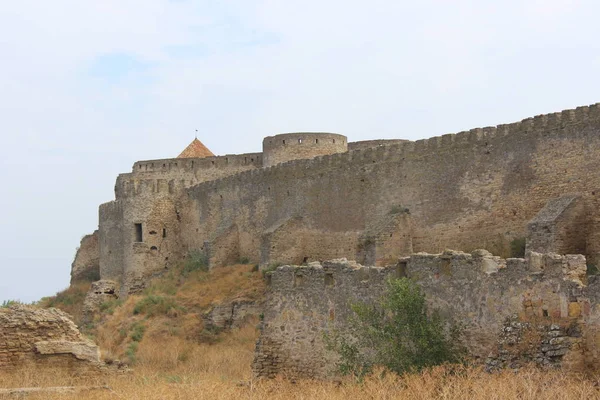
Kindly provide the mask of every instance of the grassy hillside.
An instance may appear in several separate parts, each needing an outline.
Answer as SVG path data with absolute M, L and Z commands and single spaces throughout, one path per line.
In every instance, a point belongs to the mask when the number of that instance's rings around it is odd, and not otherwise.
M 261 274 L 249 265 L 238 265 L 207 272 L 180 268 L 153 282 L 145 292 L 128 298 L 126 302 L 114 301 L 103 304 L 100 316 L 84 330 L 96 339 L 106 360 L 126 360 L 132 367 L 129 373 L 80 378 L 57 372 L 39 374 L 33 367 L 14 373 L 0 372 L 0 387 L 104 386 L 108 389 L 75 394 L 33 394 L 27 399 L 70 399 L 104 400 L 125 399 L 131 400 L 232 399 L 324 399 L 333 400 L 364 399 L 475 399 L 509 400 L 516 399 L 600 399 L 598 379 L 553 371 L 541 371 L 534 368 L 490 374 L 476 368 L 433 368 L 418 374 L 408 374 L 400 377 L 380 370 L 360 382 L 348 377 L 334 382 L 310 381 L 290 381 L 282 377 L 272 380 L 254 381 L 251 370 L 258 320 L 251 320 L 240 328 L 225 332 L 206 330 L 202 317 L 213 305 L 238 299 L 257 300 L 264 296 L 265 284 Z M 45 305 L 58 307 L 77 316 L 81 309 L 78 301 L 86 289 L 85 284 L 80 284 L 43 301 Z
M 129 296 L 126 301 L 114 300 L 102 304 L 101 311 L 92 323 L 81 327 L 83 332 L 93 338 L 103 351 L 102 357 L 108 361 L 118 360 L 137 365 L 151 364 L 162 370 L 183 364 L 190 360 L 200 345 L 209 345 L 227 340 L 228 335 L 215 329 L 205 329 L 202 316 L 217 304 L 239 300 L 259 301 L 264 297 L 265 283 L 262 275 L 254 266 L 242 264 L 208 271 L 187 268 L 183 265 L 156 279 L 141 294 Z M 46 298 L 39 302 L 41 306 L 58 308 L 72 315 L 76 322 L 80 323 L 82 303 L 90 284 L 83 282 L 76 284 L 55 296 Z M 242 333 L 237 335 L 238 340 L 253 347 L 256 336 L 257 319 L 249 321 Z M 166 365 L 158 367 L 163 360 Z

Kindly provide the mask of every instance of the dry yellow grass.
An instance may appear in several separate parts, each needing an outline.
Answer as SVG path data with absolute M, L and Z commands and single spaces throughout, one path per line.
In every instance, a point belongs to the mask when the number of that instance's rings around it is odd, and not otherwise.
M 181 353 L 178 357 L 187 358 L 189 354 L 202 339 L 201 335 L 203 327 L 201 315 L 209 309 L 212 304 L 239 299 L 259 300 L 264 296 L 265 284 L 261 274 L 248 264 L 213 269 L 208 273 L 197 271 L 183 277 L 177 269 L 166 276 L 154 280 L 149 288 L 141 295 L 130 296 L 124 304 L 115 308 L 112 315 L 106 315 L 96 322 L 97 328 L 93 331 L 96 341 L 102 350 L 104 358 L 125 360 L 127 349 L 131 344 L 131 333 L 135 326 L 143 325 L 144 329 L 143 339 L 139 343 L 136 359 L 139 364 L 153 356 L 146 350 L 155 343 L 160 343 L 161 351 L 166 352 L 169 346 L 176 346 L 175 353 Z M 163 315 L 148 316 L 143 314 L 135 315 L 134 311 L 136 304 L 149 295 L 159 296 L 171 299 L 178 308 L 174 309 Z
M 91 286 L 91 282 L 80 281 L 82 282 L 76 282 L 66 289 L 53 296 L 40 299 L 39 306 L 45 308 L 54 307 L 62 310 L 71 315 L 76 323 L 80 323 L 81 320 L 83 303 L 85 297 Z
M 86 392 L 77 394 L 31 394 L 28 399 L 146 400 L 219 399 L 321 399 L 336 400 L 365 399 L 489 399 L 494 400 L 565 399 L 600 399 L 600 393 L 595 379 L 556 371 L 525 370 L 518 373 L 507 371 L 491 375 L 475 368 L 466 368 L 457 372 L 440 367 L 422 373 L 399 377 L 391 374 L 375 374 L 361 383 L 349 378 L 336 382 L 306 381 L 290 382 L 282 377 L 274 380 L 258 381 L 252 379 L 251 366 L 257 334 L 256 320 L 233 332 L 221 334 L 215 344 L 200 343 L 196 335 L 202 329 L 200 316 L 212 303 L 237 298 L 261 298 L 265 286 L 259 274 L 248 266 L 236 266 L 213 270 L 210 274 L 194 273 L 182 279 L 177 273 L 155 281 L 148 292 L 171 297 L 186 310 L 151 317 L 133 314 L 134 306 L 144 296 L 133 296 L 98 323 L 96 337 L 107 358 L 122 357 L 130 341 L 131 327 L 141 323 L 147 328 L 137 350 L 136 363 L 130 373 L 78 378 L 58 372 L 39 372 L 32 368 L 10 374 L 0 371 L 0 388 L 64 386 L 108 386 L 111 390 Z
M 131 373 L 111 376 L 99 376 L 82 380 L 56 373 L 37 374 L 33 368 L 10 375 L 0 373 L 0 387 L 68 386 L 73 385 L 108 386 L 110 390 L 93 391 L 77 394 L 32 394 L 28 399 L 71 399 L 104 400 L 125 399 L 129 400 L 236 399 L 324 399 L 335 400 L 364 399 L 474 399 L 505 400 L 562 399 L 567 400 L 600 399 L 600 393 L 594 380 L 575 375 L 568 375 L 559 371 L 541 371 L 532 369 L 515 373 L 508 371 L 490 375 L 478 369 L 470 368 L 452 372 L 442 366 L 422 373 L 400 377 L 390 374 L 376 374 L 359 383 L 349 378 L 338 382 L 306 381 L 292 382 L 282 379 L 256 381 L 251 379 L 250 365 L 256 331 L 249 326 L 224 337 L 223 341 L 216 345 L 192 345 L 176 341 L 164 343 L 150 342 L 144 350 L 140 349 L 140 362 Z

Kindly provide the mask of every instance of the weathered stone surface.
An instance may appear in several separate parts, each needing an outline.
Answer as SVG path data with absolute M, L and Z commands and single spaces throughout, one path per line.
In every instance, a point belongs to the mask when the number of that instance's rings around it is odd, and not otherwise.
M 566 254 L 577 254 L 586 252 L 586 239 L 588 228 L 588 224 L 584 201 L 581 195 L 568 194 L 557 198 L 551 199 L 528 224 L 527 245 L 525 250 L 536 252 Z
M 110 388 L 106 386 L 73 386 L 69 387 L 42 387 L 22 388 L 0 389 L 0 395 L 7 395 L 14 396 L 19 398 L 33 394 L 69 394 L 101 390 L 110 390 Z
M 203 316 L 205 327 L 209 328 L 228 329 L 240 327 L 252 317 L 258 317 L 262 311 L 262 306 L 261 302 L 250 300 L 241 299 L 221 304 L 214 305 L 212 309 Z
M 80 342 L 64 341 L 43 341 L 34 343 L 35 349 L 39 354 L 46 355 L 69 354 L 80 360 L 92 362 L 100 362 L 100 353 L 99 349 L 96 345 L 89 341 L 85 342 L 79 341 Z
M 83 304 L 82 317 L 85 324 L 93 320 L 94 314 L 98 312 L 102 304 L 112 300 L 118 299 L 118 290 L 117 283 L 109 280 L 102 280 L 91 283 L 93 284 L 87 294 Z
M 82 371 L 101 368 L 99 349 L 94 344 L 81 335 L 76 325 L 72 322 L 67 314 L 57 309 L 41 309 L 31 306 L 15 305 L 8 308 L 0 308 L 0 369 L 7 368 L 18 368 L 33 363 L 36 367 L 59 368 Z
M 520 322 L 515 317 L 507 319 L 498 338 L 498 347 L 488 357 L 486 361 L 486 368 L 489 372 L 506 368 L 517 369 L 531 363 L 544 367 L 557 368 L 562 367 L 564 355 L 570 354 L 568 368 L 572 371 L 582 371 L 585 367 L 585 359 L 582 346 L 583 342 L 581 329 L 575 325 L 571 326 L 562 326 L 543 320 L 539 320 L 534 323 L 528 322 Z
M 290 377 L 328 377 L 336 373 L 337 355 L 326 350 L 324 334 L 335 332 L 342 335 L 351 335 L 348 319 L 351 314 L 350 303 L 376 301 L 384 292 L 386 280 L 391 277 L 406 276 L 416 281 L 423 290 L 431 307 L 439 309 L 442 314 L 464 327 L 464 343 L 473 359 L 484 364 L 486 360 L 489 369 L 505 367 L 517 368 L 528 362 L 554 367 L 564 365 L 573 370 L 583 369 L 585 359 L 598 359 L 596 332 L 600 329 L 600 280 L 592 279 L 587 287 L 582 275 L 585 258 L 580 256 L 562 256 L 555 254 L 540 254 L 531 259 L 501 259 L 479 249 L 471 254 L 447 250 L 440 254 L 419 253 L 402 259 L 396 268 L 365 267 L 345 260 L 338 260 L 305 266 L 283 266 L 271 273 L 260 337 L 257 345 L 253 369 L 257 376 L 272 377 L 280 373 Z
M 92 281 L 100 279 L 100 269 L 99 265 L 100 253 L 98 239 L 98 231 L 96 230 L 93 234 L 84 236 L 77 251 L 71 267 L 71 283 L 79 281 Z

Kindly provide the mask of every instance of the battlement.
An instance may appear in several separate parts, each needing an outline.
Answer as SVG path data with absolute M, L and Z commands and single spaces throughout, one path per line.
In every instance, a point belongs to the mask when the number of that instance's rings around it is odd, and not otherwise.
M 194 172 L 214 168 L 232 168 L 251 165 L 257 168 L 262 167 L 262 153 L 245 153 L 247 154 L 217 156 L 213 157 L 193 158 L 179 158 L 163 159 L 139 161 L 134 164 L 131 172 L 135 174 L 152 173 L 168 174 L 177 171 L 181 171 Z
M 361 142 L 347 143 L 348 151 L 342 151 L 304 159 L 293 159 L 274 164 L 265 157 L 264 168 L 242 172 L 234 176 L 223 177 L 214 181 L 196 185 L 198 191 L 206 187 L 217 188 L 234 182 L 257 183 L 271 176 L 277 175 L 279 179 L 296 178 L 308 169 L 318 170 L 322 173 L 344 167 L 391 162 L 398 162 L 408 159 L 422 159 L 433 153 L 442 153 L 467 150 L 489 154 L 494 151 L 494 147 L 503 142 L 527 140 L 538 138 L 566 137 L 571 136 L 598 135 L 592 130 L 579 129 L 587 125 L 594 128 L 600 127 L 600 102 L 594 105 L 528 118 L 512 124 L 503 124 L 493 127 L 477 128 L 452 134 L 446 134 L 416 141 L 396 140 L 366 141 L 366 146 Z M 307 143 L 297 144 L 298 138 L 305 133 L 277 135 L 263 139 L 263 147 L 281 148 L 285 137 L 286 145 L 292 141 L 294 149 Z M 339 137 L 345 136 L 332 134 L 313 134 L 317 135 L 329 135 Z
M 297 133 L 289 133 L 266 137 L 263 141 L 264 166 L 267 167 L 293 160 L 304 159 L 308 159 L 327 154 L 348 152 L 348 144 L 346 136 L 332 133 L 303 132 Z

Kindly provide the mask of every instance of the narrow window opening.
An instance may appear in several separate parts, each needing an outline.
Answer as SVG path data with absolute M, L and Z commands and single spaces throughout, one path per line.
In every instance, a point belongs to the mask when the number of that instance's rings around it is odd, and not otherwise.
M 211 161 L 212 165 L 214 166 L 215 165 L 215 161 Z
M 398 263 L 398 271 L 397 271 L 399 279 L 400 278 L 407 277 L 407 263 L 406 261 L 402 261 Z
M 319 139 L 316 139 L 315 142 L 317 145 L 319 143 Z
M 136 242 L 143 242 L 143 235 L 142 224 L 140 223 L 136 223 L 135 226 L 135 234 Z
M 284 146 L 286 143 L 284 139 L 283 142 Z
M 245 160 L 244 162 L 246 165 L 247 161 L 247 157 L 245 157 L 244 161 Z
M 194 168 L 194 161 L 191 161 L 191 167 Z
M 166 164 L 163 164 L 163 168 L 167 167 L 166 166 Z
M 162 237 L 165 238 L 167 237 L 167 233 L 166 228 L 163 228 L 162 231 Z
M 333 143 L 335 144 L 335 139 L 333 139 Z
M 153 230 L 148 233 L 151 235 L 156 235 L 157 233 L 157 232 Z
M 548 317 L 549 315 L 548 310 L 543 309 L 545 310 L 543 310 L 543 315 L 544 317 Z
M 226 157 L 225 160 L 226 164 L 228 164 L 228 157 Z
M 303 264 L 306 264 L 308 261 L 308 257 L 304 257 L 303 260 Z
M 304 276 L 302 275 L 295 275 L 294 278 L 294 287 L 302 286 L 304 282 Z
M 155 246 L 153 246 L 149 249 L 152 251 L 156 251 L 159 249 Z
M 334 280 L 333 273 L 326 273 L 325 276 L 325 286 L 330 287 L 334 286 Z
M 251 158 L 251 162 L 253 163 L 254 162 L 254 158 Z
M 140 163 L 139 168 L 140 169 L 142 169 L 142 165 Z

